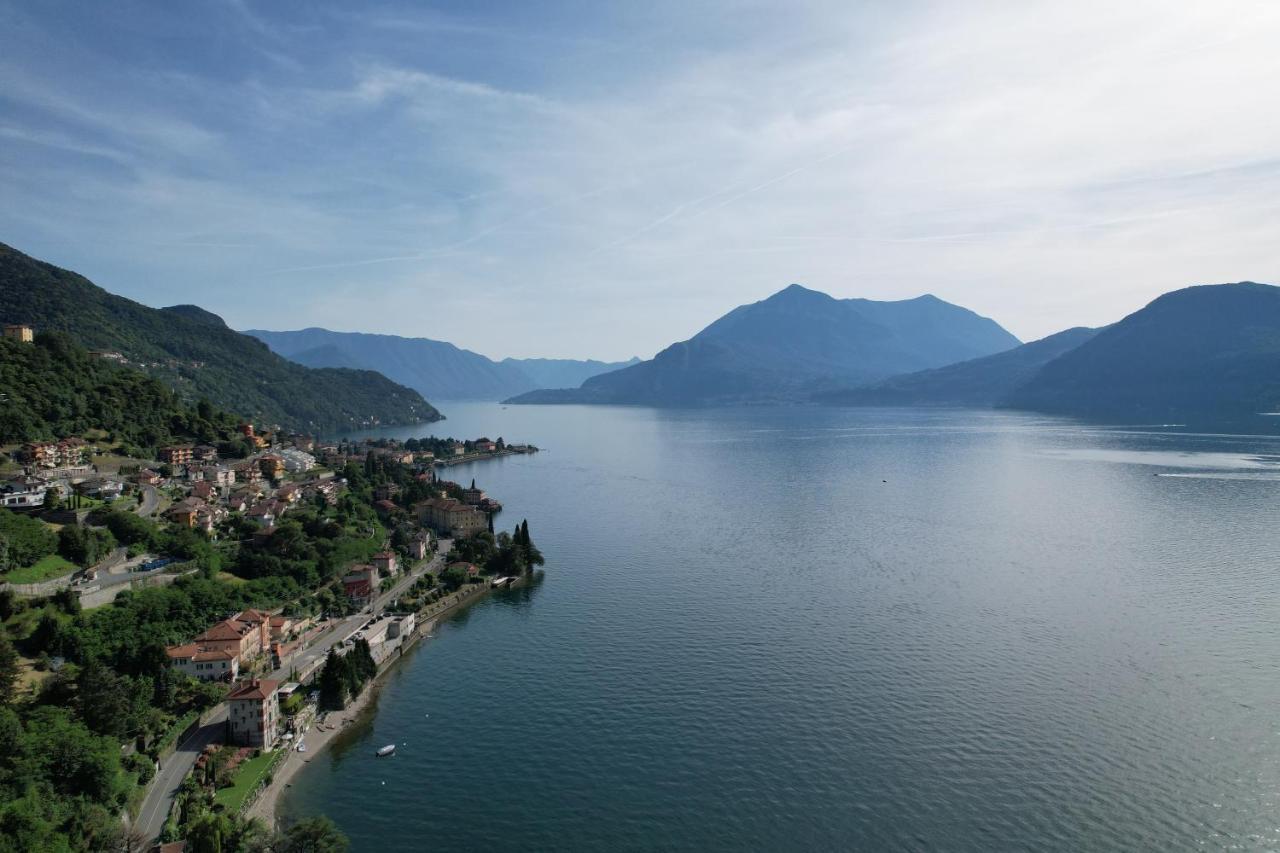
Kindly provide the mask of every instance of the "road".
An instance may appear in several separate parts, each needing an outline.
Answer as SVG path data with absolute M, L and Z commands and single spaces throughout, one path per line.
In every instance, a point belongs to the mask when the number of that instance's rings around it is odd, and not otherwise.
M 148 839 L 157 839 L 161 832 L 181 783 L 193 767 L 197 758 L 207 745 L 222 740 L 226 732 L 227 708 L 224 702 L 215 712 L 207 724 L 198 729 L 163 762 L 161 769 L 152 781 L 140 808 L 135 826 Z
M 142 485 L 142 490 L 143 500 L 137 507 L 135 511 L 140 515 L 145 516 L 150 516 L 154 514 L 158 507 L 159 503 L 159 498 L 158 493 L 155 487 L 150 485 Z
M 140 808 L 136 826 L 149 840 L 158 838 L 182 781 L 191 770 L 198 756 L 207 745 L 221 740 L 225 735 L 227 707 L 224 702 L 205 726 L 201 727 L 164 762 L 161 770 L 153 780 Z M 303 670 L 308 664 L 327 655 L 330 648 L 346 639 L 407 589 L 426 572 L 439 570 L 452 545 L 452 540 L 441 539 L 435 557 L 404 576 L 390 590 L 373 600 L 373 615 L 363 611 L 338 621 L 320 639 L 269 676 L 272 680 L 285 681 L 292 670 Z
M 410 588 L 424 573 L 438 571 L 443 565 L 444 555 L 447 555 L 452 546 L 452 540 L 444 539 L 439 541 L 436 555 L 428 562 L 402 577 L 391 589 L 377 597 L 373 603 L 372 614 L 363 611 L 336 621 L 323 637 L 292 658 L 284 666 L 269 675 L 272 680 L 285 681 L 292 671 L 304 672 L 313 664 L 327 655 L 330 649 L 352 635 L 364 624 L 374 618 L 392 601 Z

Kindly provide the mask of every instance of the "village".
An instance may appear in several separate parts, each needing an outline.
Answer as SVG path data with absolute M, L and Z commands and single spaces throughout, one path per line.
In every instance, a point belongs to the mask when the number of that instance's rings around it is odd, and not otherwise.
M 500 438 L 318 441 L 313 437 L 242 423 L 231 447 L 225 442 L 158 446 L 146 459 L 124 453 L 105 436 L 85 435 L 7 447 L 0 488 L 0 515 L 24 517 L 58 533 L 58 550 L 25 567 L 10 562 L 0 577 L 0 592 L 49 611 L 51 601 L 75 600 L 74 613 L 88 614 L 143 591 L 204 576 L 234 591 L 255 575 L 253 559 L 275 560 L 305 528 L 304 539 L 337 536 L 338 548 L 321 568 L 299 560 L 314 583 L 291 585 L 298 597 L 267 608 L 243 607 L 164 647 L 163 657 L 174 676 L 216 690 L 176 723 L 186 726 L 163 737 L 170 745 L 138 742 L 138 754 L 155 757 L 154 777 L 133 809 L 138 831 L 147 837 L 182 837 L 188 809 L 177 805 L 183 791 L 205 791 L 211 806 L 243 816 L 288 754 L 306 750 L 306 737 L 328 712 L 356 697 L 358 685 L 337 701 L 321 696 L 325 670 L 350 655 L 375 674 L 405 651 L 440 615 L 490 589 L 518 581 L 528 562 L 504 560 L 513 538 L 502 532 L 494 548 L 493 520 L 503 507 L 476 485 L 443 480 L 437 470 L 459 462 L 536 452 L 530 445 L 508 445 Z M 105 544 L 89 558 L 67 559 L 64 530 Z M 52 641 L 35 668 L 54 673 L 63 665 L 59 641 Z M 39 690 L 40 672 L 30 671 L 31 690 Z M 129 537 L 135 525 L 153 535 Z

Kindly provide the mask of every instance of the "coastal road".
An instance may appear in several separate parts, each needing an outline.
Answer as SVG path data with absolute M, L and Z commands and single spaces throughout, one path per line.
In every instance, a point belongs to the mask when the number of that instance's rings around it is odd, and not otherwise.
M 149 839 L 156 839 L 162 830 L 180 785 L 205 747 L 211 743 L 220 741 L 224 737 L 228 710 L 224 702 L 207 723 L 195 732 L 162 763 L 162 769 L 153 780 L 140 808 L 136 826 Z M 320 639 L 268 677 L 283 682 L 293 670 L 303 670 L 311 663 L 326 656 L 330 648 L 348 637 L 374 616 L 361 612 L 339 621 Z M 394 599 L 403 593 L 426 572 L 439 570 L 452 545 L 451 540 L 443 539 L 432 559 L 403 577 L 394 587 L 375 599 L 373 609 L 375 615 Z
M 192 769 L 198 756 L 209 743 L 221 741 L 225 734 L 228 708 L 224 702 L 210 718 L 208 723 L 195 731 L 186 741 L 179 745 L 173 754 L 163 761 L 161 769 L 152 781 L 140 808 L 135 826 L 149 840 L 158 839 L 182 781 Z
M 292 658 L 268 677 L 278 681 L 286 681 L 292 671 L 304 672 L 317 661 L 327 656 L 330 649 L 350 636 L 364 624 L 375 617 L 393 600 L 404 593 L 426 572 L 438 572 L 452 545 L 452 540 L 443 539 L 438 542 L 437 553 L 430 561 L 402 577 L 391 589 L 377 597 L 373 603 L 372 614 L 362 611 L 337 621 L 322 638 Z

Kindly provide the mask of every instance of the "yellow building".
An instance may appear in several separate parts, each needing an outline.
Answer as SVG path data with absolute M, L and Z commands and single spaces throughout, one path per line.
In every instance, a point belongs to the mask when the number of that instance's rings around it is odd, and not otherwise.
M 4 338 L 24 343 L 29 343 L 33 342 L 34 334 L 32 327 L 24 324 L 6 324 L 3 329 L 3 334 Z

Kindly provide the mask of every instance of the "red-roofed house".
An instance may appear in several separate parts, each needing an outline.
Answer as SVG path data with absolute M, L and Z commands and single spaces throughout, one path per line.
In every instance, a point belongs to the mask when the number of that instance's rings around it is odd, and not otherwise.
M 229 712 L 228 722 L 229 738 L 232 742 L 245 746 L 270 747 L 277 739 L 278 707 L 276 693 L 279 683 L 268 679 L 253 679 L 236 686 L 228 696 Z
M 215 680 L 232 681 L 239 676 L 239 660 L 235 653 L 225 648 L 208 647 L 194 642 L 165 649 L 171 666 L 194 678 L 203 681 L 211 681 Z

